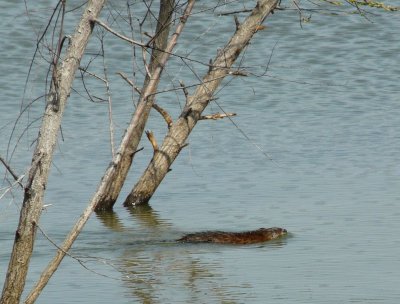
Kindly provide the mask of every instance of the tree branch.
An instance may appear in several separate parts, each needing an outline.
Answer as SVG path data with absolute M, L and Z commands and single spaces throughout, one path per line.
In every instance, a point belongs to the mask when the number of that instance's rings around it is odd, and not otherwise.
M 147 99 L 155 89 L 157 81 L 151 80 L 148 87 L 144 90 L 139 104 L 131 123 L 126 131 L 120 146 L 119 150 L 110 165 L 107 169 L 100 183 L 96 192 L 86 208 L 60 247 L 55 256 L 45 269 L 37 283 L 28 296 L 25 303 L 33 303 L 36 299 L 41 291 L 46 285 L 58 267 L 65 255 L 69 250 L 83 228 L 92 213 L 96 208 L 100 201 L 104 200 L 104 196 L 109 190 L 111 185 L 117 179 L 121 169 L 121 165 L 123 158 L 128 158 L 131 160 L 136 152 L 139 141 L 136 137 L 138 125 L 137 119 L 142 115 L 145 108 Z M 183 28 L 186 21 L 189 16 L 194 4 L 195 0 L 189 0 L 183 16 L 177 27 L 176 31 L 167 48 L 168 51 L 172 51 Z M 162 69 L 166 62 L 169 56 L 165 54 L 160 57 L 160 64 L 154 71 L 154 76 L 159 78 L 161 74 Z M 4 302 L 4 304 L 13 303 L 17 302 Z
M 145 133 L 153 148 L 154 153 L 156 153 L 158 150 L 158 145 L 156 140 L 152 131 L 148 130 Z
M 43 198 L 50 170 L 53 155 L 57 140 L 63 114 L 71 89 L 75 75 L 92 31 L 90 19 L 98 16 L 104 4 L 105 0 L 93 0 L 89 1 L 80 21 L 78 28 L 71 40 L 70 45 L 63 60 L 57 64 L 56 71 L 57 75 L 53 75 L 57 81 L 52 81 L 42 122 L 37 142 L 31 167 L 29 173 L 29 178 L 25 190 L 22 209 L 9 264 L 0 304 L 19 303 L 21 295 L 23 291 L 33 249 L 37 228 L 36 223 L 38 223 L 43 207 Z M 38 289 L 31 299 L 36 299 L 41 289 Z M 54 106 L 55 98 L 57 104 Z
M 136 150 L 143 134 L 145 125 L 151 109 L 154 103 L 155 96 L 162 72 L 174 48 L 194 5 L 195 1 L 193 0 L 188 1 L 186 8 L 176 28 L 175 32 L 168 42 L 169 30 L 169 26 L 175 2 L 172 0 L 164 0 L 160 2 L 160 8 L 156 31 L 159 35 L 153 40 L 156 46 L 153 50 L 150 63 L 148 68 L 152 77 L 147 73 L 144 84 L 137 107 L 120 145 L 120 149 L 114 162 L 116 166 L 113 172 L 114 178 L 110 179 L 104 191 L 99 194 L 101 197 L 95 207 L 96 211 L 110 209 L 112 208 L 121 190 L 131 165 L 133 159 L 132 152 Z
M 173 124 L 166 135 L 158 153 L 155 154 L 145 171 L 124 202 L 125 206 L 144 204 L 148 202 L 165 176 L 168 172 L 171 165 L 178 155 L 181 149 L 198 120 L 201 118 L 201 114 L 207 106 L 212 98 L 214 93 L 225 76 L 233 74 L 230 69 L 242 50 L 246 47 L 253 36 L 260 28 L 261 24 L 267 16 L 276 6 L 279 0 L 263 0 L 257 2 L 257 4 L 250 14 L 239 27 L 230 40 L 223 49 L 219 51 L 217 57 L 213 60 L 213 64 L 208 72 L 204 77 L 201 85 L 198 86 L 194 94 L 188 98 L 186 105 L 179 118 Z
M 154 109 L 161 114 L 166 122 L 169 129 L 173 123 L 172 117 L 170 116 L 168 112 L 158 105 L 154 103 L 153 106 Z
M 236 116 L 236 113 L 213 113 L 215 114 L 208 115 L 204 115 L 200 116 L 199 120 L 209 120 L 207 119 L 215 120 L 224 118 L 229 117 Z
M 20 188 L 24 188 L 21 182 L 20 183 L 20 179 L 12 169 L 3 158 L 3 157 L 0 156 L 0 160 L 3 164 L 7 170 L 12 176 L 17 183 L 22 187 Z

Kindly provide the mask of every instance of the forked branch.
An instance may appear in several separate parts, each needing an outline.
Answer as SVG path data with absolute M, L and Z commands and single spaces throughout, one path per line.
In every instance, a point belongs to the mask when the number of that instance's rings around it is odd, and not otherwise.
M 231 67 L 241 52 L 248 44 L 253 35 L 262 28 L 262 23 L 267 16 L 276 6 L 279 0 L 264 0 L 258 2 L 250 15 L 240 25 L 230 40 L 223 49 L 219 51 L 217 56 L 213 61 L 207 74 L 203 77 L 202 84 L 198 86 L 193 95 L 188 97 L 186 105 L 181 114 L 178 120 L 174 122 L 166 135 L 158 153 L 156 153 L 138 182 L 127 197 L 124 203 L 125 206 L 143 204 L 148 202 L 161 182 L 169 171 L 171 165 L 178 155 L 181 149 L 184 145 L 190 133 L 201 116 L 202 112 L 206 108 L 223 79 L 227 76 L 232 74 Z

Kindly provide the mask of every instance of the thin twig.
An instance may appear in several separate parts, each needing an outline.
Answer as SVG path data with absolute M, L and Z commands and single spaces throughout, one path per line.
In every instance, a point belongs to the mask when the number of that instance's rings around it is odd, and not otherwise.
M 94 18 L 90 21 L 97 23 L 111 33 L 120 38 L 132 44 L 137 45 L 144 48 L 148 48 L 149 47 L 148 45 L 135 40 L 129 38 L 117 32 L 110 27 L 105 23 L 99 19 L 98 18 Z
M 121 72 L 119 72 L 115 73 L 119 75 L 130 85 L 131 85 L 132 88 L 140 95 L 141 95 L 141 91 L 138 87 L 137 88 L 134 84 L 125 74 Z
M 149 45 L 146 43 L 139 42 L 123 35 L 114 30 L 105 23 L 100 20 L 96 18 L 91 21 L 97 23 L 111 33 L 125 41 L 126 41 L 134 45 L 136 45 L 145 49 L 150 48 L 148 49 L 153 49 L 161 52 L 166 53 L 171 56 L 177 57 L 181 59 L 184 59 L 189 60 L 192 62 L 200 64 L 208 67 L 210 63 L 205 63 L 199 60 L 192 59 L 181 55 L 169 52 L 163 49 L 158 48 L 152 45 Z
M 182 90 L 185 96 L 186 100 L 186 102 L 187 102 L 189 94 L 187 88 L 182 80 L 179 81 L 180 87 Z
M 158 105 L 154 103 L 152 106 L 152 107 L 156 110 L 162 115 L 168 126 L 169 129 L 173 122 L 173 121 L 171 116 L 170 116 L 168 112 Z M 134 88 L 137 93 L 141 94 L 141 92 L 138 88 L 134 86 L 133 82 L 123 73 L 121 72 L 117 72 L 117 74 L 121 76 L 126 82 Z
M 16 181 L 16 182 L 12 184 L 4 190 L 4 192 L 0 195 L 0 201 L 8 192 L 12 191 L 11 190 L 14 186 L 14 185 L 18 184 L 22 187 L 23 187 L 21 183 L 22 179 L 26 176 L 25 175 L 21 175 Z M 3 192 L 3 189 L 1 189 L 2 190 Z
M 114 126 L 112 114 L 112 100 L 111 96 L 109 83 L 107 73 L 107 68 L 105 60 L 105 51 L 104 46 L 103 39 L 101 39 L 101 44 L 102 52 L 104 77 L 106 89 L 107 96 L 108 98 L 108 106 L 109 126 L 110 137 L 111 153 L 111 154 L 114 159 L 115 154 L 114 135 Z
M 20 188 L 24 188 L 21 182 L 20 183 L 20 178 L 7 163 L 3 158 L 3 157 L 0 156 L 0 160 L 3 164 L 7 170 L 12 176 L 17 183 L 18 181 L 18 184 L 22 187 Z

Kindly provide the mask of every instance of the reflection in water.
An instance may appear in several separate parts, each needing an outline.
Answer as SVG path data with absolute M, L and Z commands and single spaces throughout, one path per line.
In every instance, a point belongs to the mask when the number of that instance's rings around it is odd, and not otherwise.
M 225 279 L 218 270 L 220 266 L 214 262 L 208 262 L 204 263 L 201 258 L 196 257 L 196 252 L 199 252 L 199 248 L 192 250 L 178 244 L 168 246 L 158 245 L 151 246 L 142 245 L 144 246 L 128 249 L 125 251 L 119 262 L 119 266 L 123 275 L 123 281 L 130 291 L 130 294 L 144 303 L 159 303 L 170 302 L 172 298 L 175 302 L 190 303 L 199 303 L 204 298 L 217 300 L 220 302 L 226 302 L 235 303 L 234 297 L 230 296 L 232 286 L 224 286 Z M 201 254 L 207 255 L 207 251 L 203 249 Z
M 223 302 L 284 304 L 357 303 L 399 304 L 400 242 L 399 183 L 400 173 L 399 74 L 400 48 L 397 31 L 399 24 L 398 14 L 374 10 L 369 22 L 362 17 L 313 14 L 312 22 L 299 27 L 297 12 L 283 11 L 267 19 L 269 30 L 260 32 L 246 52 L 243 63 L 249 73 L 262 74 L 269 65 L 266 77 L 237 77 L 215 96 L 224 110 L 240 113 L 233 121 L 252 139 L 247 141 L 229 121 L 200 123 L 191 135 L 190 146 L 174 164 L 174 169 L 163 183 L 153 201 L 157 211 L 145 206 L 115 213 L 101 214 L 87 224 L 72 253 L 97 258 L 89 262 L 90 268 L 117 280 L 91 274 L 74 260 L 65 259 L 59 271 L 40 299 L 43 304 L 59 302 L 60 294 L 71 303 L 141 303 L 208 303 Z M 61 242 L 77 212 L 90 195 L 111 156 L 106 146 L 109 142 L 108 111 L 104 104 L 83 101 L 81 95 L 85 91 L 78 80 L 63 120 L 63 138 L 54 160 L 62 173 L 52 170 L 45 201 L 55 203 L 41 218 L 42 227 L 51 227 L 51 235 Z M 0 10 L 0 32 L 6 51 L 0 58 L 0 70 L 4 72 L 0 86 L 4 97 L 0 114 L 0 123 L 12 122 L 19 113 L 21 94 L 14 86 L 25 77 L 31 58 L 25 54 L 36 48 L 32 28 L 26 18 L 19 18 L 24 8 L 14 4 L 18 1 L 3 1 L 9 8 Z M 177 50 L 202 61 L 215 56 L 215 51 L 235 28 L 230 18 L 218 17 L 211 11 L 212 19 L 202 14 L 193 15 Z M 243 246 L 177 244 L 173 241 L 187 232 L 209 229 L 234 230 L 255 229 L 265 225 L 281 225 L 296 234 L 276 242 Z M 132 91 L 115 73 L 121 71 L 131 75 L 131 47 L 121 47 L 110 34 L 104 44 L 109 47 L 107 64 L 115 103 L 113 109 L 117 139 L 132 115 Z M 25 132 L 27 126 L 43 112 L 43 102 L 35 102 L 18 125 L 11 146 L 18 143 L 12 163 L 16 171 L 23 172 L 30 163 L 29 149 L 36 133 Z M 0 284 L 4 280 L 18 216 L 17 208 L 3 199 L 0 204 Z M 198 83 L 189 70 L 176 58 L 170 63 L 162 89 L 171 87 L 178 78 L 188 83 Z M 41 268 L 54 256 L 46 241 L 38 239 L 32 263 L 32 277 L 40 274 Z M 44 92 L 41 84 L 47 72 L 39 61 L 31 76 L 24 105 Z M 167 110 L 180 112 L 176 104 L 183 94 L 158 94 L 157 99 Z M 165 131 L 165 122 L 156 115 L 149 126 L 161 136 Z M 49 10 L 37 10 L 30 15 L 37 26 L 47 19 Z M 270 153 L 279 166 L 268 160 L 250 142 Z M 138 153 L 137 165 L 147 165 L 149 155 Z M 6 155 L 8 139 L 0 142 L 0 154 Z M 0 133 L 6 139 L 14 124 L 10 123 Z M 97 52 L 97 40 L 92 40 L 90 53 Z M 122 15 L 126 14 L 126 2 L 120 1 Z M 224 1 L 241 6 L 250 1 Z M 102 60 L 92 70 L 103 72 Z M 212 102 L 210 113 L 221 110 Z M 271 49 L 279 40 L 269 64 Z M 102 90 L 102 84 L 96 84 L 95 91 Z M 206 6 L 213 1 L 197 1 Z M 88 54 L 84 64 L 93 57 Z M 208 29 L 211 20 L 217 22 Z
M 112 211 L 97 211 L 96 214 L 97 218 L 109 229 L 115 232 L 120 232 L 124 231 L 124 227 L 122 223 L 118 217 L 117 213 L 111 210 Z
M 119 248 L 124 247 L 121 255 L 114 264 L 121 274 L 122 280 L 129 291 L 129 297 L 133 297 L 143 303 L 159 303 L 168 302 L 172 298 L 175 302 L 198 303 L 205 299 L 211 299 L 215 301 L 229 303 L 244 302 L 242 289 L 252 288 L 251 284 L 233 284 L 225 275 L 220 262 L 211 257 L 220 256 L 238 250 L 258 250 L 279 248 L 286 244 L 285 239 L 278 239 L 266 244 L 245 246 L 235 245 L 201 244 L 182 244 L 175 241 L 180 235 L 167 220 L 161 219 L 158 214 L 148 205 L 137 207 L 129 207 L 129 211 L 135 223 L 139 224 L 134 231 L 124 228 L 115 212 L 97 213 L 98 217 L 105 226 L 114 231 L 123 232 L 126 242 L 117 244 Z
M 143 204 L 145 205 L 136 206 L 132 206 L 126 207 L 134 219 L 139 221 L 141 225 L 145 227 L 154 229 L 165 228 L 172 225 L 165 220 L 160 219 L 158 213 L 152 209 L 152 207 L 148 204 Z

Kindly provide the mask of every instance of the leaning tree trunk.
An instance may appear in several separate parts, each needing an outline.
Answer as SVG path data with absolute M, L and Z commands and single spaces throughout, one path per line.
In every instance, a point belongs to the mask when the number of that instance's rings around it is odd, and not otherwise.
M 64 242 L 57 252 L 54 258 L 50 261 L 40 278 L 27 297 L 25 301 L 26 304 L 34 303 L 37 298 L 50 279 L 69 250 L 92 213 L 104 196 L 104 193 L 108 191 L 109 185 L 113 183 L 120 170 L 120 164 L 123 160 L 124 155 L 129 156 L 129 153 L 134 153 L 139 141 L 137 141 L 136 146 L 132 146 L 132 139 L 139 137 L 137 125 L 140 114 L 136 111 L 134 116 L 123 137 L 119 149 L 110 165 L 107 169 L 96 191 L 87 207 L 65 239 Z M 189 0 L 185 10 L 175 31 L 167 46 L 165 51 L 160 58 L 157 66 L 152 74 L 153 78 L 149 81 L 149 85 L 142 93 L 142 99 L 137 108 L 143 111 L 146 107 L 146 100 L 154 91 L 163 68 L 167 61 L 188 18 L 194 5 L 195 0 Z M 134 156 L 130 155 L 131 159 Z
M 142 204 L 148 202 L 167 173 L 172 163 L 176 158 L 183 147 L 190 133 L 201 116 L 202 111 L 206 108 L 214 93 L 225 76 L 235 74 L 230 68 L 237 58 L 240 53 L 260 27 L 261 24 L 272 10 L 276 7 L 278 0 L 264 0 L 258 2 L 252 12 L 241 25 L 237 24 L 237 30 L 226 46 L 219 52 L 206 76 L 203 78 L 202 85 L 198 86 L 193 96 L 188 98 L 186 105 L 177 121 L 173 123 L 168 132 L 161 147 L 155 150 L 153 158 L 143 174 L 126 199 L 124 203 L 125 206 Z
M 120 150 L 121 160 L 116 167 L 114 179 L 107 186 L 107 190 L 102 193 L 96 208 L 97 211 L 102 210 L 108 210 L 112 208 L 119 195 L 125 181 L 133 160 L 134 155 L 139 143 L 151 109 L 154 103 L 155 97 L 154 93 L 156 92 L 160 78 L 157 74 L 160 74 L 169 55 L 163 51 L 167 46 L 169 33 L 171 24 L 171 20 L 174 10 L 175 0 L 161 0 L 160 7 L 157 23 L 150 63 L 148 69 L 138 106 L 132 119 L 129 130 L 125 133 L 125 148 Z
M 59 64 L 53 65 L 53 73 L 50 91 L 47 98 L 47 103 L 38 137 L 37 144 L 34 152 L 27 182 L 25 187 L 23 205 L 21 210 L 19 224 L 15 236 L 14 244 L 10 260 L 0 303 L 5 304 L 19 303 L 24 287 L 34 243 L 37 228 L 43 205 L 43 197 L 47 182 L 53 155 L 64 110 L 76 72 L 90 36 L 92 32 L 92 24 L 90 20 L 97 17 L 101 10 L 104 4 L 105 0 L 94 0 L 89 2 L 76 31 L 74 35 L 71 39 L 69 47 L 64 60 Z M 57 49 L 57 57 L 60 53 L 60 49 Z M 58 58 L 55 57 L 55 64 Z

